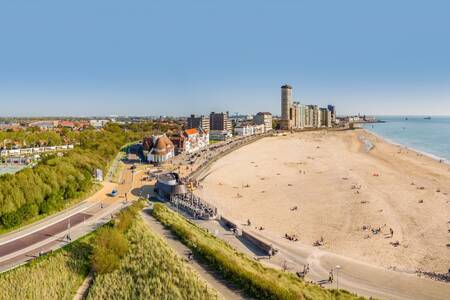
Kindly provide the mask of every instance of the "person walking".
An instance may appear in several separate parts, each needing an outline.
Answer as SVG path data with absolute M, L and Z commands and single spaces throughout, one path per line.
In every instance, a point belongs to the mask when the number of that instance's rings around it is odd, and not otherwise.
M 333 269 L 331 269 L 329 273 L 329 283 L 333 283 L 333 278 L 334 280 L 333 275 Z

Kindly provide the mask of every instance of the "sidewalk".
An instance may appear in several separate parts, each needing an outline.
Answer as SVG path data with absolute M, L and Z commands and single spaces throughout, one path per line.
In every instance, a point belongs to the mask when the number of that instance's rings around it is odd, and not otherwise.
M 65 237 L 69 231 L 65 230 L 64 231 L 32 245 L 18 250 L 10 254 L 4 256 L 0 258 L 0 272 L 6 271 L 35 258 L 42 251 L 43 253 L 60 248 L 68 243 Z M 95 229 L 111 220 L 111 214 L 114 214 L 132 203 L 123 204 L 122 202 L 118 202 L 105 207 L 91 217 L 75 226 L 70 229 L 70 234 L 73 241 L 95 230 Z M 59 221 L 66 224 L 67 219 L 63 219 Z M 99 210 L 99 207 L 94 209 Z
M 124 184 L 118 185 L 113 183 L 105 182 L 103 188 L 99 191 L 79 204 L 61 212 L 7 234 L 0 236 L 0 252 L 5 253 L 0 259 L 0 272 L 14 268 L 35 258 L 41 252 L 48 252 L 62 247 L 68 243 L 65 238 L 68 233 L 68 227 L 69 219 L 77 219 L 76 225 L 70 227 L 70 234 L 73 241 L 93 231 L 98 227 L 106 223 L 111 220 L 111 216 L 130 204 L 136 197 L 128 193 L 128 200 L 130 201 L 125 202 L 125 193 L 130 191 L 136 184 L 137 178 L 132 182 L 133 177 L 130 170 L 124 169 L 121 175 L 125 178 Z M 114 186 L 119 189 L 119 196 L 110 198 L 109 194 Z M 103 203 L 103 209 L 99 204 Z
M 335 254 L 310 246 L 303 245 L 299 243 L 292 242 L 264 233 L 264 238 L 272 243 L 280 251 L 270 259 L 260 259 L 260 262 L 270 267 L 281 269 L 282 264 L 286 264 L 289 272 L 301 271 L 306 264 L 310 264 L 310 272 L 304 280 L 323 283 L 323 287 L 336 288 L 339 281 L 339 287 L 363 296 L 374 297 L 381 299 L 394 299 L 401 300 L 412 299 L 435 300 L 446 300 L 450 294 L 450 285 L 426 278 L 421 278 L 416 275 L 392 271 L 356 260 Z M 241 239 L 232 235 L 215 220 L 208 221 L 192 220 L 199 226 L 207 229 L 218 237 L 244 253 L 254 256 L 258 254 Z M 332 284 L 328 283 L 328 275 L 331 268 L 335 269 L 338 264 L 341 268 L 337 277 L 335 274 L 335 280 Z
M 64 219 L 81 212 L 85 211 L 100 202 L 112 189 L 112 187 L 115 185 L 105 182 L 102 188 L 94 194 L 77 204 L 60 212 L 51 215 L 43 219 L 10 232 L 0 235 L 0 245 L 4 244 L 13 240 L 23 237 L 43 228 L 50 226 L 56 223 L 62 219 Z

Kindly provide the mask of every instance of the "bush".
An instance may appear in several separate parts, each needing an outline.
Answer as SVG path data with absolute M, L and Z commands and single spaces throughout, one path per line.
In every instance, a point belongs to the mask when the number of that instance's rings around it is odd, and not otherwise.
M 96 274 L 93 284 L 86 299 L 190 299 L 194 300 L 217 299 L 217 295 L 215 291 L 209 288 L 187 264 L 158 236 L 147 228 L 139 216 L 136 216 L 125 235 L 129 243 L 130 249 L 123 258 L 118 269 L 109 273 Z
M 95 272 L 100 273 L 108 273 L 113 271 L 118 268 L 120 263 L 120 259 L 127 253 L 128 249 L 128 242 L 122 232 L 114 228 L 110 227 L 106 227 L 101 229 L 100 229 L 95 240 L 92 257 L 91 259 L 93 268 Z
M 22 218 L 20 212 L 9 212 L 11 213 L 7 213 L 1 216 L 1 222 L 5 228 L 12 228 L 22 223 Z

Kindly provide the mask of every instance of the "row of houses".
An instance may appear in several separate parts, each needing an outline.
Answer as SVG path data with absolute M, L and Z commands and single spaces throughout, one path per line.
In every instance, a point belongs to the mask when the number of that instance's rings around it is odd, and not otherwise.
M 205 148 L 209 145 L 209 133 L 201 128 L 192 128 L 181 131 L 180 133 L 168 136 L 166 134 L 153 136 L 148 138 L 144 138 L 143 145 L 144 154 L 147 158 L 148 162 L 156 163 L 160 163 L 164 162 L 178 154 L 185 153 L 191 154 L 199 151 Z
M 38 154 L 48 152 L 65 150 L 69 150 L 74 148 L 74 145 L 62 145 L 58 146 L 37 147 L 29 148 L 8 149 L 4 149 L 0 151 L 0 156 L 2 157 L 17 156 L 24 156 Z
M 242 136 L 247 136 L 251 135 L 260 134 L 271 131 L 272 129 L 272 114 L 268 112 L 260 112 L 253 116 L 250 122 L 249 116 L 243 120 L 237 121 L 234 130 L 235 135 Z
M 253 124 L 243 124 L 238 127 L 235 127 L 234 131 L 237 136 L 248 136 L 252 135 L 261 134 L 265 132 L 265 126 L 262 124 L 257 125 Z
M 42 130 L 52 130 L 59 127 L 62 128 L 67 128 L 73 130 L 77 130 L 86 128 L 90 126 L 97 128 L 101 128 L 111 121 L 107 119 L 93 119 L 91 120 L 81 120 L 77 121 L 59 120 L 49 120 L 37 121 L 29 123 L 27 127 L 36 127 Z
M 234 124 L 234 131 L 232 122 L 228 112 L 222 112 L 220 113 L 212 112 L 209 117 L 192 115 L 186 119 L 185 130 L 174 134 L 165 134 L 144 138 L 143 143 L 144 154 L 147 158 L 148 162 L 155 163 L 160 163 L 164 162 L 178 154 L 184 153 L 191 154 L 202 150 L 209 146 L 210 140 L 223 141 L 231 138 L 234 134 L 240 136 L 245 136 L 263 133 L 272 129 L 272 115 L 267 112 L 261 112 L 255 115 L 252 122 Z
M 246 135 L 262 132 L 266 132 L 272 130 L 272 114 L 268 112 L 260 112 L 250 118 L 246 118 L 245 120 L 240 120 L 229 116 L 229 112 L 211 112 L 209 116 L 198 116 L 192 115 L 186 119 L 186 128 L 201 128 L 209 133 L 209 139 L 212 140 L 222 141 L 231 138 L 233 134 L 240 135 Z

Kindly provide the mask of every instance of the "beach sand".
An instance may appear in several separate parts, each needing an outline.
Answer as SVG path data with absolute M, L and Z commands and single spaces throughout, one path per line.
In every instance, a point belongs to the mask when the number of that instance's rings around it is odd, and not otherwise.
M 410 150 L 389 143 L 363 130 L 350 131 L 323 131 L 296 133 L 286 136 L 268 137 L 232 152 L 212 165 L 197 194 L 217 206 L 221 214 L 242 222 L 250 219 L 253 226 L 264 226 L 262 234 L 267 233 L 280 239 L 284 238 L 285 233 L 298 235 L 299 242 L 311 245 L 322 236 L 326 242 L 322 249 L 384 267 L 407 271 L 420 270 L 446 273 L 450 266 L 450 248 L 446 246 L 450 241 L 450 166 L 439 162 Z M 374 145 L 373 149 L 367 151 L 364 139 Z M 371 229 L 379 227 L 382 231 L 375 235 Z M 390 242 L 400 241 L 396 248 Z M 394 233 L 390 238 L 390 227 Z

